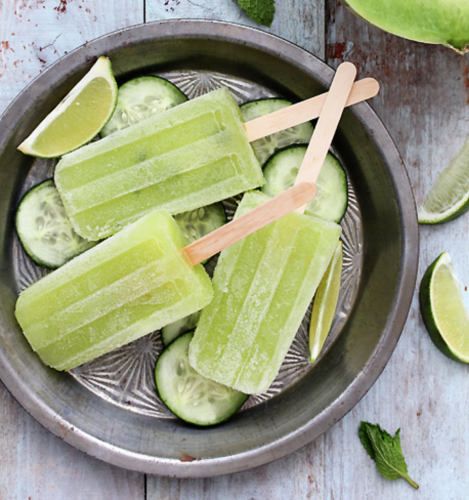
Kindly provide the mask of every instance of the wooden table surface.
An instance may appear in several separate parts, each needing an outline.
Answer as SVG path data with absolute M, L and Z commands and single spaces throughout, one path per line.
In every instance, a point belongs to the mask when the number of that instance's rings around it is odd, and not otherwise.
M 285 458 L 247 472 L 215 478 L 182 480 L 146 475 L 120 469 L 85 455 L 58 439 L 28 415 L 0 384 L 0 500 L 157 500 L 291 500 L 307 499 L 328 500 L 394 500 L 398 499 L 459 500 L 469 497 L 469 387 L 468 366 L 447 359 L 434 347 L 423 326 L 415 293 L 408 320 L 396 349 L 383 373 L 366 396 L 349 414 L 317 440 Z M 359 77 L 372 76 L 381 82 L 381 93 L 371 103 L 394 138 L 407 167 L 417 203 L 421 203 L 438 175 L 462 145 L 469 131 L 469 59 L 441 47 L 418 44 L 385 34 L 356 18 L 335 0 L 278 0 L 276 17 L 269 31 L 300 45 L 335 67 L 345 59 L 358 65 Z M 155 20 L 175 18 L 205 18 L 225 20 L 259 27 L 244 14 L 232 0 L 0 0 L 0 114 L 17 93 L 45 68 L 67 52 L 99 36 L 124 27 Z M 417 493 L 404 480 L 390 481 L 382 478 L 362 447 L 357 435 L 360 419 L 378 423 L 392 434 L 401 426 L 402 445 L 411 477 L 421 485 Z M 443 251 L 450 252 L 463 285 L 469 284 L 468 239 L 468 215 L 445 225 L 421 228 L 419 281 L 427 266 Z

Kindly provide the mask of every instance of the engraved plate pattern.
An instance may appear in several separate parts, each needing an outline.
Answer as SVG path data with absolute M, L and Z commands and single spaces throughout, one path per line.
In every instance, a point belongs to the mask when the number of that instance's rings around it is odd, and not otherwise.
M 157 396 L 154 378 L 154 369 L 156 360 L 163 348 L 160 332 L 155 332 L 70 371 L 70 375 L 94 393 L 106 400 L 134 412 L 161 418 L 175 418 Z M 349 203 L 347 212 L 342 222 L 344 258 L 341 287 L 338 306 L 332 328 L 323 350 L 323 354 L 338 336 L 351 310 L 357 293 L 362 266 L 362 248 L 363 240 L 360 210 L 352 186 L 349 182 Z M 250 100 L 277 96 L 273 92 L 266 88 L 246 80 L 226 75 L 201 71 L 181 71 L 157 74 L 175 83 L 190 99 L 225 85 L 233 94 L 239 104 Z M 276 395 L 287 388 L 311 369 L 308 356 L 309 321 L 311 310 L 311 304 L 277 377 L 266 394 L 250 397 L 242 409 L 247 409 Z M 45 275 L 50 271 L 35 264 L 24 251 L 16 235 L 12 241 L 17 288 L 19 292 Z M 56 161 L 36 159 L 26 179 L 22 190 L 22 194 L 41 181 L 52 177 Z M 240 197 L 224 201 L 228 219 L 232 218 Z M 208 272 L 212 274 L 216 263 L 215 257 L 207 265 Z M 322 356 L 315 362 L 320 362 Z

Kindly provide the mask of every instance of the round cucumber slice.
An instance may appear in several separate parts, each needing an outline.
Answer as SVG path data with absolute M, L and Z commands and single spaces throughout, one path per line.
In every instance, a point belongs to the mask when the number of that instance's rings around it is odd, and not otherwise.
M 194 330 L 197 325 L 200 315 L 200 311 L 197 312 L 168 325 L 163 328 L 161 332 L 162 341 L 164 346 L 168 346 L 171 342 L 184 333 Z
M 226 213 L 223 205 L 220 201 L 216 203 L 187 212 L 185 212 L 175 215 L 175 219 L 182 231 L 188 243 L 191 244 L 199 239 L 225 224 L 227 223 Z M 205 264 L 210 259 L 207 259 L 202 263 Z
M 149 76 L 144 76 L 128 81 L 119 88 L 118 99 L 116 108 L 111 118 L 101 132 L 101 136 L 104 137 L 114 132 L 128 127 L 151 117 L 186 101 L 187 97 L 172 83 L 162 78 Z
M 310 141 L 314 128 L 310 122 L 305 123 L 254 141 L 252 145 L 260 164 L 264 167 L 267 160 L 277 151 L 291 145 L 296 144 L 307 143 Z M 270 99 L 263 99 L 250 102 L 243 104 L 240 108 L 242 114 L 245 122 L 255 119 L 291 105 L 291 101 L 284 99 L 272 98 Z
M 98 243 L 85 240 L 75 233 L 63 206 L 62 201 L 53 181 L 47 180 L 28 191 L 21 201 L 16 214 L 16 229 L 20 240 L 26 252 L 34 262 L 45 267 L 56 268 L 92 247 Z
M 158 359 L 155 370 L 155 380 L 158 393 L 164 403 L 175 415 L 189 423 L 201 426 L 205 426 L 217 424 L 225 420 L 235 413 L 244 403 L 248 399 L 247 395 L 208 379 L 197 373 L 189 364 L 188 353 L 190 343 L 193 337 L 193 332 L 189 332 L 179 337 L 166 348 Z
M 318 192 L 315 199 L 307 205 L 305 213 L 318 216 L 324 219 L 337 223 L 341 221 L 347 209 L 348 197 L 347 179 L 345 171 L 336 157 L 328 153 L 316 184 Z M 270 158 L 264 170 L 266 182 L 262 188 L 262 192 L 273 197 L 293 186 L 307 149 L 307 145 L 296 145 L 283 149 Z

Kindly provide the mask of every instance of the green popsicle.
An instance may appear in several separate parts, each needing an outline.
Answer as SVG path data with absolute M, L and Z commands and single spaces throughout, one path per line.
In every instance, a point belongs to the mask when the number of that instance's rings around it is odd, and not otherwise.
M 261 394 L 267 390 L 276 376 L 337 245 L 342 229 L 336 224 L 311 216 L 291 213 L 222 251 L 213 279 L 214 297 L 211 303 L 203 310 L 190 347 L 189 358 L 191 364 L 201 375 L 248 394 Z M 261 193 L 253 192 L 245 195 L 235 215 L 240 215 L 269 199 Z
M 264 180 L 260 166 L 248 141 L 239 108 L 230 92 L 225 87 L 198 98 L 188 101 L 149 119 L 113 134 L 65 156 L 56 167 L 55 181 L 68 215 L 76 232 L 87 240 L 98 240 L 113 234 L 142 216 L 156 209 L 164 209 L 173 214 L 189 211 L 230 197 L 247 190 L 261 186 Z
M 60 370 L 68 370 L 184 317 L 206 306 L 213 296 L 210 280 L 202 265 L 191 267 L 179 252 L 187 243 L 179 227 L 172 217 L 165 211 L 156 211 L 144 217 L 122 231 L 79 256 L 34 284 L 20 294 L 16 307 L 16 316 L 31 346 L 46 364 Z

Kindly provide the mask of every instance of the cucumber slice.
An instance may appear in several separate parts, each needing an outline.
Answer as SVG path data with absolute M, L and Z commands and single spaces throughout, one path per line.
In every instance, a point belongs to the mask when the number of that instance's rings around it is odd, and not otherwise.
M 190 423 L 201 426 L 214 425 L 227 419 L 239 409 L 249 396 L 206 378 L 197 373 L 189 364 L 188 353 L 190 343 L 193 337 L 193 332 L 188 332 L 178 338 L 167 347 L 160 356 L 155 366 L 155 378 L 158 394 L 167 407 L 178 417 Z
M 116 108 L 111 118 L 101 132 L 101 136 L 104 137 L 118 130 L 124 129 L 173 107 L 187 100 L 187 97 L 172 83 L 162 78 L 150 76 L 144 76 L 128 81 L 119 88 L 118 99 Z
M 216 203 L 187 212 L 185 212 L 175 215 L 175 219 L 182 231 L 188 243 L 191 244 L 214 230 L 227 223 L 226 213 L 223 205 L 220 201 Z M 205 264 L 210 259 L 206 259 L 202 264 Z
M 316 183 L 318 192 L 315 199 L 306 206 L 305 214 L 318 216 L 326 220 L 338 223 L 342 220 L 347 208 L 348 198 L 348 191 L 346 174 L 338 159 L 329 152 Z M 296 145 L 283 149 L 270 158 L 264 170 L 266 182 L 262 188 L 262 192 L 272 197 L 293 186 L 307 149 L 307 145 Z
M 226 213 L 223 204 L 219 202 L 195 210 L 179 214 L 174 217 L 189 244 L 199 239 L 214 230 L 224 225 L 227 221 Z M 162 340 L 164 346 L 168 345 L 175 339 L 184 333 L 193 330 L 197 325 L 200 315 L 200 311 L 197 312 L 164 327 L 161 332 Z M 212 259 L 206 259 L 202 264 L 205 264 Z
M 28 191 L 21 201 L 16 214 L 16 230 L 25 251 L 33 261 L 40 265 L 51 268 L 56 268 L 92 247 L 98 243 L 85 240 L 75 233 L 63 206 L 62 201 L 53 181 L 47 180 Z
M 277 151 L 291 145 L 296 144 L 307 143 L 310 141 L 314 128 L 310 122 L 305 123 L 254 141 L 252 144 L 257 157 L 262 167 L 264 167 L 267 160 Z M 270 99 L 263 99 L 250 102 L 243 104 L 240 108 L 242 114 L 245 122 L 255 119 L 291 105 L 291 101 L 284 99 L 272 98 Z
M 171 342 L 184 333 L 194 330 L 197 325 L 200 315 L 200 311 L 195 312 L 197 313 L 192 314 L 164 327 L 161 332 L 162 340 L 164 346 L 168 346 Z

